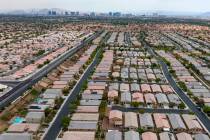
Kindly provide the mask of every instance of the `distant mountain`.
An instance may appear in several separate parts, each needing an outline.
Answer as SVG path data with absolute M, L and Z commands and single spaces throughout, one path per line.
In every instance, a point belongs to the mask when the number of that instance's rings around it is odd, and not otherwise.
M 210 17 L 210 12 L 205 12 L 207 13 L 204 13 L 200 16 Z
M 13 10 L 15 11 L 4 12 L 4 14 L 18 15 L 22 15 L 27 13 L 23 10 Z

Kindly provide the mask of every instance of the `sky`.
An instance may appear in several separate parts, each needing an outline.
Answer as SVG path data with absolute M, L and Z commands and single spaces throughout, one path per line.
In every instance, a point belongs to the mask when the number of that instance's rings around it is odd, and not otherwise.
M 59 8 L 67 10 L 77 11 L 92 12 L 90 11 L 99 12 L 119 11 L 122 12 L 130 12 L 161 11 L 185 12 L 209 12 L 210 10 L 210 0 L 0 0 L 0 11 L 9 10 L 20 10 L 50 8 Z

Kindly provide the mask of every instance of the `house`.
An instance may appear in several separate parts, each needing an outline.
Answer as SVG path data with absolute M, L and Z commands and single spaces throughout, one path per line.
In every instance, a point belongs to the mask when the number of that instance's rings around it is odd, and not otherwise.
M 194 140 L 210 140 L 209 136 L 205 134 L 199 133 L 201 134 L 198 134 L 194 135 Z
M 80 100 L 80 105 L 83 106 L 99 106 L 101 104 L 101 100 Z
M 130 78 L 129 77 L 128 73 L 126 72 L 122 72 L 121 70 L 121 78 L 126 79 Z
M 154 129 L 154 125 L 152 115 L 148 113 L 143 113 L 145 114 L 139 114 L 139 117 L 140 127 L 146 130 L 153 130 Z
M 142 140 L 158 140 L 156 133 L 150 132 L 146 132 L 142 133 Z
M 140 140 L 140 137 L 138 132 L 131 130 L 124 133 L 124 140 Z
M 65 132 L 64 132 L 62 140 L 70 140 L 68 139 L 77 140 L 95 140 L 95 132 L 81 131 L 67 131 Z
M 165 93 L 169 93 L 167 94 L 172 93 L 173 93 L 173 92 L 172 88 L 168 85 L 161 85 L 162 91 Z
M 121 102 L 125 104 L 127 103 L 131 103 L 131 93 L 129 92 L 125 92 L 121 93 Z
M 25 118 L 27 123 L 41 123 L 43 121 L 45 117 L 45 113 L 43 112 L 31 112 L 27 113 L 27 114 Z
M 33 140 L 33 135 L 29 133 L 4 133 L 0 135 L 0 140 Z
M 136 80 L 138 79 L 138 77 L 137 73 L 130 73 L 130 78 Z
M 153 93 L 162 93 L 162 91 L 160 87 L 160 85 L 154 84 L 152 84 L 151 87 Z
M 104 94 L 104 90 L 86 90 L 82 93 L 84 94 L 93 95 L 101 95 L 97 98 L 99 98 Z M 95 97 L 94 96 L 94 98 L 95 98 Z
M 46 99 L 54 99 L 58 98 L 62 96 L 62 89 L 47 89 L 43 94 L 43 98 Z
M 71 120 L 76 121 L 98 121 L 99 115 L 98 113 L 74 113 L 71 118 Z
M 119 83 L 111 83 L 109 86 L 109 91 L 114 90 L 118 91 L 119 89 Z
M 68 87 L 68 85 L 54 85 L 50 88 L 55 89 L 63 89 Z
M 156 127 L 157 128 L 163 130 L 166 128 L 167 129 L 171 128 L 170 127 L 170 124 L 169 123 L 166 115 L 165 114 L 155 113 L 153 115 Z
M 131 92 L 140 92 L 140 89 L 139 84 L 135 83 L 133 83 L 129 86 L 131 86 Z
M 123 60 L 121 59 L 117 59 L 116 62 L 117 65 L 123 65 Z
M 159 136 L 160 140 L 176 140 L 174 134 L 169 132 L 161 132 L 163 133 L 159 133 Z
M 37 90 L 41 91 L 42 89 L 46 89 L 50 84 L 46 82 L 43 80 L 41 81 L 39 81 L 35 86 Z
M 89 83 L 88 81 L 88 86 L 89 90 L 93 89 L 93 91 L 96 87 L 97 90 L 104 90 L 106 86 L 106 82 L 96 82 L 90 81 Z M 91 87 L 92 86 L 94 87 Z M 98 86 L 98 87 L 97 88 L 97 86 Z
M 99 107 L 97 106 L 78 106 L 76 112 L 79 113 L 98 113 L 98 111 Z
M 129 84 L 121 83 L 120 86 L 120 91 L 123 92 L 129 92 L 130 91 L 129 88 Z
M 102 98 L 102 94 L 82 94 L 82 99 L 87 100 L 101 100 Z M 97 93 L 97 92 L 96 91 L 96 93 Z
M 49 105 L 37 104 L 32 104 L 28 106 L 28 111 L 35 112 L 44 112 L 45 110 L 46 109 L 50 107 Z
M 113 71 L 116 72 L 120 72 L 120 66 L 118 65 L 114 65 L 113 67 Z
M 130 71 L 128 72 L 132 73 L 136 73 L 137 71 L 135 67 L 130 67 L 129 69 Z M 134 63 L 135 65 L 137 60 L 135 59 L 130 60 L 134 62 Z
M 143 104 L 144 104 L 144 98 L 142 93 L 136 92 L 132 94 L 132 102 L 137 102 Z
M 113 131 L 109 131 L 106 133 L 105 140 L 122 140 L 122 132 L 121 132 L 117 130 L 111 130 Z
M 117 110 L 111 110 L 109 113 L 109 123 L 114 124 L 116 126 L 121 126 L 123 122 L 123 116 L 121 111 Z
M 40 124 L 32 123 L 21 123 L 19 124 L 14 124 L 10 125 L 7 131 L 7 132 L 12 133 L 25 133 L 23 132 L 33 133 L 34 134 L 35 132 L 36 134 L 40 127 Z
M 146 84 L 141 84 L 141 89 L 143 93 L 147 93 L 151 92 L 150 85 Z
M 157 104 L 154 94 L 148 93 L 146 94 L 144 94 L 146 104 L 149 105 L 156 105 Z
M 118 72 L 113 72 L 112 75 L 114 78 L 120 77 L 120 73 Z
M 114 90 L 110 90 L 108 93 L 108 99 L 109 101 L 113 101 L 114 99 L 118 98 L 118 91 Z
M 193 140 L 190 134 L 183 132 L 176 134 L 177 138 L 177 140 Z
M 68 82 L 67 81 L 63 81 L 59 80 L 61 81 L 55 81 L 54 80 L 53 85 L 68 85 Z
M 145 69 L 138 69 L 138 71 L 137 69 L 138 73 L 145 73 Z
M 179 114 L 168 114 L 168 117 L 173 130 L 177 132 L 182 132 L 186 130 L 186 127 L 183 121 L 182 120 L 182 119 Z
M 133 112 L 125 112 L 124 115 L 124 127 L 129 129 L 132 130 L 138 128 L 137 114 Z
M 181 105 L 181 101 L 179 97 L 175 94 L 168 94 L 167 96 L 170 103 L 171 103 L 178 106 L 180 103 Z
M 210 98 L 202 98 L 201 100 L 203 101 L 205 105 L 210 106 Z
M 168 106 L 169 104 L 169 102 L 165 94 L 161 93 L 159 93 L 155 95 L 156 98 L 159 105 L 165 107 L 163 106 Z
M 75 130 L 73 131 L 78 130 L 82 130 L 91 131 L 95 131 L 97 128 L 97 123 L 99 122 L 95 121 L 70 121 L 70 123 L 68 127 L 69 130 Z
M 40 98 L 40 99 L 34 101 L 33 103 L 36 104 L 42 105 L 46 105 L 53 108 L 55 105 L 55 100 L 53 99 L 44 99 Z
M 189 132 L 196 133 L 204 131 L 203 130 L 202 126 L 200 124 L 197 119 L 195 115 L 183 114 L 182 116 L 188 129 L 189 129 Z
M 154 74 L 151 73 L 147 74 L 148 81 L 149 80 L 155 80 L 156 78 Z
M 153 69 L 154 73 L 157 74 L 161 74 L 162 73 L 160 69 Z
M 153 72 L 153 70 L 149 68 L 145 69 L 145 70 L 147 74 L 152 74 Z

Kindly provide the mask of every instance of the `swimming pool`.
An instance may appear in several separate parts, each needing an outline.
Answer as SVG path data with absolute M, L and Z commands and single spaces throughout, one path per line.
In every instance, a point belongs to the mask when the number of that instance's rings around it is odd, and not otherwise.
M 12 124 L 17 124 L 21 123 L 25 121 L 25 119 L 21 117 L 16 117 L 12 120 Z

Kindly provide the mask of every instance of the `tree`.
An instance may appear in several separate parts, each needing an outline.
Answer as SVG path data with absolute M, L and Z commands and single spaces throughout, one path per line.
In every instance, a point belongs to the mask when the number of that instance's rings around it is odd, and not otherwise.
M 7 111 L 5 111 L 5 112 L 1 117 L 1 119 L 5 121 L 9 121 L 10 120 L 12 116 L 11 112 Z
M 203 111 L 208 114 L 210 113 L 210 106 L 205 105 L 203 108 Z
M 70 118 L 66 116 L 62 118 L 61 123 L 64 130 L 67 130 L 68 128 L 68 126 L 70 122 Z
M 31 92 L 32 95 L 34 96 L 38 95 L 38 91 L 36 89 L 32 89 Z
M 171 69 L 168 71 L 172 74 L 175 74 L 175 70 Z
M 39 68 L 44 67 L 42 66 L 44 65 L 40 64 L 36 67 Z
M 185 104 L 184 103 L 180 103 L 182 104 L 178 104 L 180 105 L 178 106 L 180 109 L 184 109 L 185 108 Z
M 79 72 L 79 74 L 82 74 L 84 72 L 83 69 L 80 69 Z
M 74 74 L 74 77 L 77 81 L 79 78 L 79 74 L 75 73 L 77 74 Z
M 70 104 L 69 107 L 69 111 L 70 113 L 74 113 L 75 109 L 77 108 L 77 104 Z
M 63 102 L 64 99 L 61 97 L 57 98 L 55 100 L 55 107 L 53 108 L 58 109 L 60 107 Z
M 50 108 L 46 108 L 44 112 L 45 112 L 45 116 L 47 117 L 51 112 L 51 109 Z
M 144 109 L 140 109 L 139 112 L 141 114 L 145 113 L 145 110 Z
M 132 101 L 131 106 L 136 107 L 137 107 L 141 104 L 138 102 L 133 102 Z
M 152 63 L 151 66 L 152 69 L 157 68 L 159 66 L 155 63 Z
M 142 128 L 137 128 L 139 129 L 135 130 L 141 134 L 145 132 L 146 131 Z
M 156 78 L 155 81 L 157 83 L 158 83 L 162 80 L 160 78 Z
M 187 91 L 187 87 L 184 82 L 180 81 L 179 80 L 178 84 L 180 87 L 180 88 L 186 92 Z
M 64 95 L 68 95 L 69 91 L 69 89 L 70 88 L 66 87 L 62 90 L 62 92 Z

